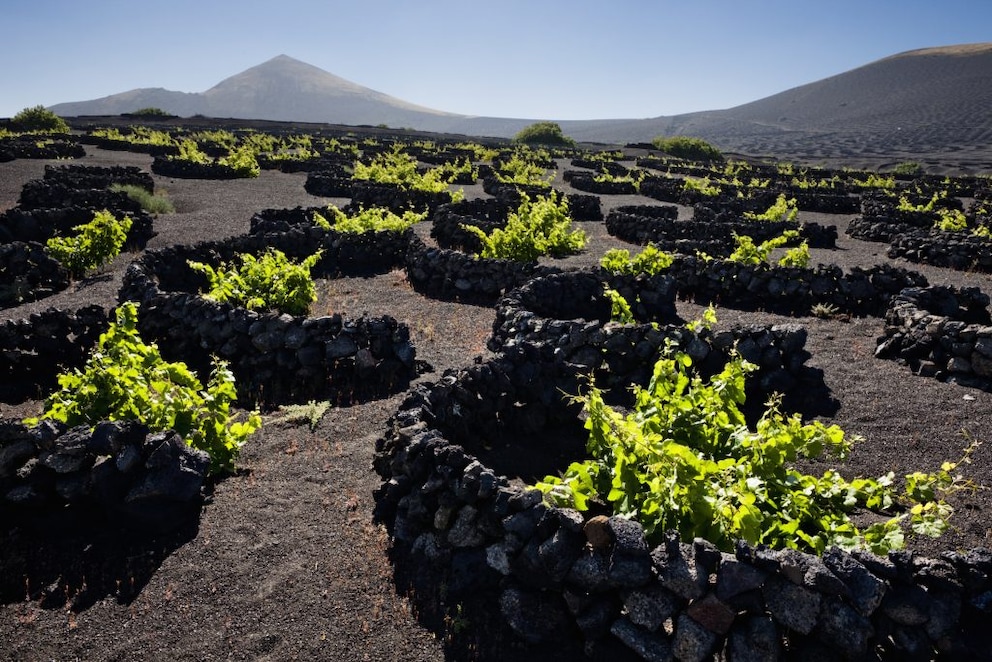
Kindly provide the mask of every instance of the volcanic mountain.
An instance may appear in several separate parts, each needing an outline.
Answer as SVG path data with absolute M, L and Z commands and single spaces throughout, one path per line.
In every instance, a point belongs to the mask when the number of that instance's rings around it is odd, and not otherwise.
M 611 122 L 561 123 L 566 133 L 578 139 L 617 143 L 646 140 L 659 135 L 688 135 L 701 137 L 727 150 L 750 154 L 785 154 L 806 159 L 839 157 L 847 155 L 881 156 L 902 154 L 967 161 L 992 169 L 992 44 L 985 43 L 909 51 L 830 77 L 733 108 L 621 123 Z
M 443 130 L 445 122 L 458 116 L 409 103 L 357 84 L 285 55 L 278 56 L 226 79 L 203 93 L 184 93 L 155 88 L 142 88 L 94 100 L 59 104 L 51 107 L 55 113 L 65 116 L 96 115 L 116 115 L 150 107 L 158 108 L 180 116 L 199 114 L 211 117 L 347 124 L 410 126 L 427 130 Z
M 992 167 L 992 42 L 916 50 L 894 55 L 849 71 L 732 108 L 645 119 L 608 119 L 559 122 L 567 135 L 582 141 L 616 144 L 648 141 L 658 135 L 687 135 L 701 137 L 725 151 L 810 161 L 859 158 L 951 161 L 984 170 Z M 223 81 L 204 93 L 187 93 L 156 89 L 140 89 L 91 101 L 59 104 L 50 109 L 63 116 L 115 115 L 153 106 L 181 116 L 199 114 L 211 117 L 406 127 L 429 131 L 470 135 L 509 137 L 537 119 L 469 117 L 415 105 L 362 86 L 282 54 Z

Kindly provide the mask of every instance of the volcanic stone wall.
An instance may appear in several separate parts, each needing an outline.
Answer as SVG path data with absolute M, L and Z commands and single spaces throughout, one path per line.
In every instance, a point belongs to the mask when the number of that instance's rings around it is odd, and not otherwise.
M 797 208 L 802 211 L 837 214 L 849 214 L 858 212 L 860 204 L 860 199 L 845 192 L 837 192 L 831 193 L 810 191 L 778 185 L 775 189 L 783 193 L 789 198 L 796 200 Z
M 14 136 L 0 141 L 0 163 L 17 159 L 63 159 L 80 158 L 85 156 L 85 150 L 75 137 L 68 137 L 64 134 L 43 135 L 33 134 L 32 135 Z
M 0 214 L 0 242 L 17 241 L 45 241 L 54 236 L 71 235 L 76 226 L 91 222 L 96 211 L 107 210 L 119 218 L 126 215 L 132 219 L 132 225 L 128 233 L 125 249 L 141 249 L 154 234 L 152 218 L 124 193 L 108 190 L 108 186 L 115 183 L 134 184 L 152 191 L 153 185 L 150 175 L 132 167 L 93 167 L 68 165 L 59 167 L 47 166 L 44 179 L 30 181 L 22 187 L 18 206 Z
M 932 228 L 941 219 L 936 210 L 927 211 L 911 209 L 898 209 L 898 201 L 890 196 L 878 193 L 870 193 L 862 196 L 860 216 L 852 220 L 846 234 L 865 241 L 888 242 L 901 233 L 912 233 Z M 939 206 L 955 209 L 963 209 L 961 201 L 956 198 L 944 198 L 936 201 Z M 930 198 L 924 199 L 907 191 L 902 197 L 909 197 L 910 204 L 934 204 Z
M 510 205 L 515 209 L 521 204 L 524 194 L 532 200 L 553 194 L 559 198 L 564 195 L 568 203 L 571 217 L 574 221 L 599 221 L 603 220 L 600 198 L 596 195 L 574 194 L 566 194 L 546 186 L 517 184 L 500 182 L 496 177 L 482 177 L 483 190 L 494 197 Z
M 641 526 L 630 520 L 549 506 L 539 491 L 526 489 L 480 459 L 504 442 L 500 431 L 509 431 L 515 442 L 502 456 L 541 456 L 542 447 L 577 411 L 562 395 L 560 374 L 588 369 L 563 347 L 577 335 L 640 333 L 643 327 L 575 322 L 558 326 L 550 319 L 535 319 L 493 360 L 448 373 L 434 385 L 415 388 L 391 420 L 388 433 L 377 442 L 374 466 L 385 481 L 376 496 L 378 516 L 388 523 L 399 547 L 417 563 L 442 573 L 449 598 L 489 596 L 507 625 L 520 637 L 534 644 L 582 638 L 591 652 L 608 640 L 621 642 L 643 659 L 703 660 L 714 656 L 732 659 L 860 659 L 874 653 L 889 660 L 934 654 L 978 660 L 992 653 L 992 639 L 985 624 L 992 594 L 992 554 L 987 550 L 948 553 L 935 560 L 898 552 L 885 557 L 831 548 L 821 558 L 791 550 L 776 551 L 739 543 L 733 553 L 722 551 L 700 538 L 687 543 L 670 533 L 655 547 L 648 544 Z M 740 347 L 772 329 L 750 329 L 728 341 Z M 781 338 L 801 357 L 804 338 L 786 331 Z M 612 349 L 599 350 L 602 361 L 611 361 Z M 561 305 L 589 307 L 584 298 Z M 565 431 L 582 438 L 576 424 Z M 581 440 L 572 450 L 581 455 Z
M 304 186 L 305 190 L 312 195 L 324 197 L 332 197 L 351 198 L 353 181 L 348 173 L 344 172 L 319 170 L 308 173 Z
M 263 405 L 329 399 L 345 405 L 402 389 L 415 374 L 415 351 L 409 339 L 409 329 L 390 317 L 345 319 L 340 314 L 313 318 L 257 312 L 207 299 L 196 293 L 207 286 L 204 276 L 188 268 L 187 259 L 212 264 L 232 259 L 238 253 L 258 254 L 270 247 L 283 249 L 292 258 L 311 254 L 320 246 L 329 250 L 312 272 L 315 276 L 340 272 L 355 264 L 366 270 L 393 264 L 406 249 L 408 237 L 397 233 L 370 233 L 347 236 L 325 231 L 242 236 L 225 242 L 212 242 L 148 252 L 127 268 L 120 297 L 140 302 L 139 327 L 143 337 L 158 344 L 163 354 L 171 360 L 182 360 L 205 375 L 213 356 L 229 361 L 238 383 L 239 398 Z
M 115 526 L 126 524 L 149 527 L 161 532 L 187 519 L 202 503 L 201 491 L 210 465 L 210 458 L 205 452 L 193 449 L 175 432 L 149 433 L 147 428 L 132 421 L 102 422 L 93 427 L 87 424 L 71 428 L 48 421 L 29 427 L 18 421 L 0 419 L 0 511 L 6 522 L 36 525 L 48 518 L 97 513 Z
M 876 357 L 896 360 L 909 366 L 915 373 L 992 392 L 992 317 L 989 310 L 989 296 L 975 288 L 958 289 L 941 286 L 907 288 L 893 298 L 885 316 L 885 333 L 879 340 Z
M 168 156 L 155 156 L 151 166 L 152 172 L 163 177 L 168 177 L 190 179 L 201 179 L 224 180 L 241 178 L 245 176 L 232 167 L 217 162 L 199 163 L 187 159 Z
M 54 236 L 69 236 L 75 234 L 74 228 L 92 221 L 96 208 L 76 205 L 50 207 L 48 208 L 26 209 L 17 206 L 0 214 L 0 243 L 15 241 L 24 241 L 44 242 Z M 141 249 L 154 234 L 152 218 L 143 210 L 111 212 L 118 218 L 126 216 L 132 218 L 132 224 L 124 250 Z
M 597 174 L 577 171 L 566 171 L 563 178 L 575 189 L 599 195 L 633 195 L 638 193 L 638 186 L 632 181 L 596 181 Z
M 381 207 L 389 209 L 396 213 L 410 210 L 421 212 L 433 210 L 439 206 L 451 202 L 451 195 L 446 191 L 437 192 L 423 191 L 404 188 L 398 185 L 356 180 L 352 180 L 350 191 L 350 196 L 353 204 L 362 207 Z
M 825 227 L 814 223 L 797 223 L 785 221 L 774 221 L 724 220 L 713 217 L 704 222 L 686 221 L 615 210 L 606 217 L 606 226 L 609 233 L 622 240 L 641 245 L 652 243 L 664 250 L 682 249 L 681 252 L 690 253 L 695 252 L 685 249 L 686 245 L 708 246 L 712 252 L 727 256 L 735 247 L 734 234 L 751 236 L 758 243 L 777 237 L 787 230 L 798 230 L 801 240 L 805 239 L 813 248 L 833 248 L 836 244 L 837 232 L 834 226 Z
M 893 235 L 887 254 L 890 258 L 903 258 L 910 261 L 961 270 L 968 270 L 992 273 L 992 239 L 973 235 L 969 232 L 944 232 L 936 230 L 916 230 Z
M 724 367 L 734 346 L 741 355 L 760 369 L 748 378 L 747 389 L 750 402 L 764 403 L 772 393 L 788 393 L 812 376 L 804 369 L 806 332 L 800 325 L 779 325 L 771 327 L 743 327 L 711 336 L 690 331 L 675 313 L 675 281 L 668 275 L 630 277 L 610 274 L 600 269 L 568 272 L 537 277 L 509 293 L 498 304 L 489 349 L 504 354 L 522 364 L 539 363 L 552 372 L 541 379 L 541 400 L 544 404 L 557 393 L 577 393 L 587 375 L 594 375 L 597 383 L 615 391 L 618 397 L 628 400 L 630 384 L 648 384 L 655 360 L 669 343 L 686 352 L 703 375 L 712 375 Z M 611 323 L 611 302 L 604 292 L 607 287 L 623 292 L 637 315 L 638 324 Z M 802 406 L 789 400 L 788 406 Z
M 505 227 L 511 208 L 509 204 L 498 199 L 475 199 L 441 206 L 434 211 L 431 217 L 432 226 L 430 236 L 435 239 L 441 248 L 455 249 L 470 253 L 479 253 L 483 248 L 481 240 L 474 234 L 464 229 L 463 225 L 470 225 L 478 228 L 487 234 L 491 234 L 495 229 Z
M 58 166 L 46 165 L 43 180 L 61 184 L 74 189 L 106 189 L 115 184 L 137 186 L 150 192 L 154 191 L 154 182 L 150 174 L 135 166 L 113 166 L 107 167 L 72 164 Z
M 439 248 L 428 248 L 418 237 L 412 237 L 406 261 L 407 278 L 415 290 L 427 296 L 442 299 L 489 305 L 493 304 L 502 294 L 536 276 L 560 271 L 554 267 L 508 260 L 484 258 L 454 250 Z
M 883 316 L 891 298 L 904 288 L 928 285 L 925 277 L 918 273 L 887 265 L 876 265 L 869 269 L 853 268 L 847 273 L 835 265 L 819 265 L 814 268 L 784 267 L 765 264 L 752 265 L 726 260 L 706 260 L 693 256 L 677 256 L 668 273 L 675 279 L 678 295 L 703 303 L 733 302 L 733 307 L 746 310 L 762 310 L 790 315 L 810 315 L 817 304 L 833 306 L 839 312 L 862 316 Z
M 57 376 L 65 371 L 82 366 L 99 336 L 108 326 L 107 315 L 101 306 L 87 306 L 74 312 L 52 309 L 30 315 L 27 319 L 0 322 L 0 402 L 18 402 L 31 398 L 39 398 L 57 386 Z
M 70 277 L 67 271 L 60 263 L 49 256 L 42 245 L 36 242 L 13 241 L 8 243 L 0 243 L 0 308 L 9 307 L 40 299 L 68 288 L 70 281 Z

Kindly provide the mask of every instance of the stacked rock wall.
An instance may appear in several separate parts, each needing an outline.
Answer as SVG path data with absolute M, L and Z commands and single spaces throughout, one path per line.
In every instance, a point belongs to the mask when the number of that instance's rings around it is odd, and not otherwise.
M 155 156 L 151 166 L 152 173 L 165 177 L 189 179 L 200 179 L 223 180 L 236 179 L 244 177 L 236 169 L 230 166 L 215 162 L 205 163 L 198 163 L 187 159 L 168 156 Z
M 992 392 L 992 317 L 989 310 L 989 296 L 974 288 L 956 289 L 942 286 L 930 287 L 907 288 L 893 298 L 885 316 L 885 331 L 876 349 L 876 357 L 896 360 L 909 366 L 918 374 L 953 382 Z
M 432 226 L 430 236 L 435 239 L 441 248 L 460 250 L 470 253 L 479 253 L 482 249 L 482 242 L 476 235 L 464 229 L 463 225 L 470 225 L 478 228 L 487 234 L 491 234 L 495 229 L 505 227 L 511 208 L 506 202 L 496 199 L 475 199 L 475 200 L 443 205 L 434 211 L 431 217 Z
M 154 182 L 150 174 L 135 166 L 86 166 L 74 164 L 58 166 L 46 165 L 43 180 L 59 183 L 75 189 L 104 189 L 116 184 L 137 186 L 150 192 L 154 192 Z
M 36 242 L 26 242 L 15 241 L 0 244 L 0 308 L 15 306 L 23 303 L 40 299 L 68 288 L 70 281 L 70 277 L 67 271 L 60 263 L 49 256 L 42 245 Z
M 449 596 L 460 598 L 487 596 L 506 624 L 521 638 L 533 644 L 584 638 L 589 652 L 617 640 L 643 659 L 699 660 L 722 656 L 732 659 L 862 659 L 874 654 L 890 660 L 939 655 L 963 659 L 983 659 L 992 653 L 992 638 L 985 626 L 992 604 L 992 551 L 951 552 L 935 560 L 897 552 L 886 557 L 830 549 L 821 557 L 739 544 L 731 554 L 701 539 L 685 542 L 671 534 L 652 548 L 637 522 L 546 505 L 540 492 L 524 489 L 478 459 L 496 444 L 501 425 L 531 433 L 536 441 L 575 412 L 562 403 L 562 393 L 539 389 L 567 362 L 524 341 L 516 358 L 512 352 L 444 376 L 436 385 L 414 389 L 392 419 L 388 433 L 378 442 L 374 466 L 385 482 L 377 494 L 377 514 L 388 523 L 399 547 L 419 563 L 441 570 Z M 506 454 L 527 456 L 541 453 L 540 448 L 522 445 Z
M 448 191 L 433 192 L 410 189 L 392 184 L 386 184 L 368 181 L 353 180 L 351 184 L 350 195 L 353 204 L 366 208 L 371 207 L 383 207 L 398 213 L 409 210 L 420 212 L 429 211 L 451 202 L 451 195 Z
M 558 272 L 557 268 L 508 260 L 483 258 L 449 249 L 426 247 L 419 238 L 412 238 L 406 262 L 407 277 L 414 289 L 424 295 L 436 298 L 471 303 L 491 305 L 504 293 L 538 275 Z
M 18 206 L 0 214 L 0 241 L 44 241 L 51 237 L 71 234 L 76 226 L 90 222 L 96 211 L 107 210 L 119 218 L 126 215 L 133 220 L 124 249 L 141 249 L 154 234 L 152 218 L 124 193 L 112 191 L 106 188 L 115 183 L 132 184 L 151 190 L 153 186 L 150 175 L 137 168 L 72 166 L 46 167 L 44 179 L 30 181 L 22 187 Z
M 633 195 L 638 193 L 638 186 L 632 181 L 625 181 L 597 180 L 597 174 L 574 171 L 566 171 L 564 179 L 575 189 L 599 195 Z
M 743 327 L 713 335 L 690 331 L 675 313 L 675 281 L 668 275 L 631 277 L 609 274 L 601 270 L 567 272 L 536 278 L 507 294 L 498 305 L 489 348 L 525 365 L 535 361 L 551 370 L 540 382 L 542 404 L 557 393 L 577 393 L 589 374 L 624 400 L 629 397 L 628 384 L 648 384 L 655 360 L 669 344 L 687 353 L 704 376 L 720 371 L 735 347 L 742 357 L 759 367 L 758 372 L 748 378 L 747 391 L 751 403 L 764 403 L 772 393 L 791 393 L 798 384 L 813 378 L 803 366 L 808 356 L 804 349 L 807 334 L 801 326 L 789 324 L 769 327 Z M 604 291 L 608 286 L 625 294 L 638 316 L 635 324 L 611 323 L 611 303 Z M 785 403 L 792 408 L 805 406 L 796 398 Z
M 693 254 L 694 250 L 687 250 L 687 246 L 709 246 L 709 251 L 721 255 L 729 255 L 735 248 L 734 235 L 747 235 L 759 243 L 779 236 L 787 230 L 799 230 L 800 239 L 806 239 L 810 246 L 816 248 L 833 248 L 836 244 L 837 232 L 834 226 L 825 227 L 814 223 L 773 222 L 744 220 L 713 222 L 692 222 L 614 210 L 606 217 L 606 225 L 608 232 L 619 239 L 641 245 L 652 243 L 664 250 L 682 249 L 682 253 Z
M 0 510 L 6 522 L 36 525 L 45 518 L 96 513 L 114 525 L 127 524 L 149 527 L 159 532 L 179 523 L 196 511 L 202 501 L 201 491 L 210 465 L 210 457 L 204 452 L 191 448 L 174 432 L 151 433 L 142 425 L 132 422 L 101 422 L 94 427 L 83 425 L 71 428 L 45 421 L 32 428 L 14 420 L 0 419 Z
M 240 237 L 224 242 L 209 242 L 188 247 L 172 247 L 147 253 L 128 267 L 119 297 L 140 302 L 139 330 L 148 341 L 156 341 L 169 360 L 181 360 L 205 374 L 213 356 L 229 361 L 237 379 L 241 399 L 263 404 L 329 399 L 345 404 L 397 391 L 415 375 L 415 351 L 409 339 L 409 329 L 390 317 L 345 319 L 340 315 L 312 318 L 257 312 L 204 298 L 197 293 L 206 286 L 205 277 L 189 268 L 187 259 L 216 265 L 218 261 L 229 261 L 238 253 L 258 254 L 269 247 L 284 249 L 289 257 L 300 258 L 315 252 L 314 242 L 328 251 L 312 272 L 316 276 L 340 272 L 354 266 L 365 270 L 379 266 L 392 267 L 401 261 L 409 239 L 404 233 L 369 233 L 353 235 L 314 231 Z
M 348 198 L 352 196 L 352 187 L 353 181 L 349 174 L 332 171 L 314 171 L 308 173 L 304 186 L 306 192 L 312 195 L 323 197 Z
M 772 266 L 767 264 L 749 265 L 727 260 L 706 260 L 693 256 L 677 256 L 668 273 L 675 279 L 678 296 L 692 299 L 700 303 L 732 302 L 733 307 L 746 310 L 763 310 L 791 315 L 809 315 L 818 304 L 833 307 L 838 312 L 862 316 L 883 316 L 891 298 L 906 287 L 926 286 L 926 279 L 918 273 L 886 265 L 877 265 L 869 269 L 852 268 L 847 274 L 836 265 L 819 265 L 814 268 Z
M 21 320 L 7 320 L 0 324 L 0 402 L 17 402 L 32 398 L 39 398 L 57 385 L 57 376 L 61 373 L 83 365 L 91 348 L 108 325 L 107 313 L 99 306 L 87 306 L 74 312 L 50 309 Z
M 30 134 L 28 135 L 11 137 L 0 141 L 0 162 L 10 161 L 16 159 L 62 159 L 81 158 L 85 156 L 85 148 L 73 137 L 68 137 L 63 134 L 56 134 L 49 136 Z
M 917 230 L 894 235 L 886 255 L 892 259 L 901 258 L 914 262 L 960 270 L 969 270 L 992 274 L 992 238 L 977 236 L 964 232 L 921 231 Z
M 77 205 L 59 206 L 48 208 L 25 209 L 17 206 L 0 214 L 0 243 L 15 241 L 29 242 L 44 242 L 54 236 L 67 236 L 75 234 L 74 228 L 92 221 L 97 208 Z M 152 218 L 144 211 L 111 211 L 118 219 L 126 216 L 132 218 L 132 224 L 124 249 L 141 249 L 154 234 Z

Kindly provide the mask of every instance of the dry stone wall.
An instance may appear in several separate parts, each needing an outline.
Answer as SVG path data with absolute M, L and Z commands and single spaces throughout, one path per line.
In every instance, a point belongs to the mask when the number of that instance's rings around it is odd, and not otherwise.
M 927 264 L 959 270 L 979 271 L 985 273 L 992 273 L 992 238 L 973 235 L 969 232 L 944 232 L 936 230 L 906 232 L 893 236 L 887 254 L 891 258 L 902 258 L 912 262 Z
M 286 250 L 287 255 L 298 259 L 326 246 L 327 253 L 312 271 L 315 277 L 338 273 L 355 265 L 365 270 L 394 265 L 406 249 L 408 237 L 395 233 L 367 233 L 363 235 L 344 235 L 315 228 L 313 232 L 292 232 L 270 235 L 251 235 L 222 242 L 212 242 L 150 251 L 129 266 L 121 290 L 120 299 L 140 302 L 139 329 L 144 339 L 156 342 L 168 360 L 182 360 L 205 375 L 213 356 L 230 361 L 242 400 L 264 405 L 329 399 L 343 405 L 402 390 L 416 373 L 415 350 L 409 339 L 409 328 L 390 317 L 347 319 L 338 314 L 313 318 L 254 311 L 206 299 L 197 293 L 206 286 L 205 277 L 189 268 L 187 259 L 215 265 L 240 253 L 258 254 L 270 246 Z
M 691 351 L 719 354 L 718 346 L 760 346 L 776 336 L 776 329 L 742 329 L 726 338 L 693 336 L 684 326 L 614 325 L 597 321 L 606 308 L 595 296 L 594 274 L 560 274 L 537 286 L 534 281 L 509 296 L 494 338 L 501 350 L 494 359 L 446 374 L 436 383 L 414 388 L 391 420 L 387 434 L 377 442 L 374 466 L 385 481 L 376 495 L 378 516 L 388 524 L 396 543 L 416 563 L 441 573 L 449 597 L 485 597 L 516 636 L 535 644 L 582 638 L 588 652 L 612 649 L 618 642 L 645 660 L 760 659 L 916 659 L 937 655 L 957 659 L 985 659 L 992 654 L 992 638 L 985 624 L 992 613 L 992 551 L 948 552 L 936 560 L 898 552 L 884 557 L 832 548 L 821 557 L 740 543 L 729 553 L 701 539 L 682 541 L 674 533 L 650 547 L 639 524 L 622 518 L 552 507 L 486 458 L 532 468 L 531 458 L 548 454 L 544 446 L 563 434 L 578 437 L 570 452 L 582 454 L 581 431 L 574 408 L 559 390 L 580 372 L 613 360 L 612 337 L 629 335 L 623 343 L 636 348 L 651 332 L 670 335 Z M 778 330 L 781 364 L 804 360 L 802 328 Z M 609 399 L 630 384 L 606 383 Z M 583 348 L 602 339 L 592 362 Z M 571 314 L 594 309 L 590 319 L 567 319 Z M 661 340 L 639 360 L 649 364 Z M 522 307 L 543 302 L 545 315 Z M 566 300 L 546 295 L 576 292 Z
M 734 235 L 747 235 L 758 243 L 777 237 L 787 230 L 798 230 L 801 240 L 806 240 L 813 248 L 833 248 L 836 244 L 837 232 L 834 226 L 825 227 L 814 223 L 798 223 L 783 221 L 759 221 L 741 220 L 736 216 L 734 221 L 715 217 L 700 221 L 681 221 L 671 218 L 619 210 L 614 210 L 606 217 L 606 227 L 610 234 L 622 240 L 641 245 L 652 243 L 663 250 L 694 255 L 696 246 L 708 247 L 703 252 L 726 256 L 735 249 Z
M 0 402 L 18 402 L 32 398 L 40 399 L 57 385 L 57 376 L 63 372 L 83 366 L 89 352 L 108 325 L 107 313 L 102 307 L 94 305 L 74 311 L 49 309 L 20 320 L 8 320 L 0 323 Z
M 876 357 L 895 360 L 908 365 L 915 373 L 992 392 L 992 316 L 989 309 L 989 296 L 974 288 L 956 289 L 945 286 L 906 288 L 893 298 L 885 315 L 885 330 L 876 348 Z
M 678 296 L 692 299 L 699 303 L 722 303 L 744 310 L 763 310 L 790 315 L 811 315 L 816 305 L 831 306 L 835 312 L 864 316 L 882 316 L 892 297 L 907 287 L 928 285 L 926 279 L 919 273 L 887 265 L 878 265 L 869 269 L 853 268 L 847 273 L 835 265 L 819 265 L 814 268 L 784 267 L 765 264 L 749 265 L 727 260 L 707 260 L 692 256 L 677 256 L 668 273 L 675 279 Z
M 189 447 L 179 435 L 173 432 L 150 433 L 146 427 L 131 421 L 102 422 L 93 427 L 85 425 L 70 428 L 48 421 L 29 427 L 18 421 L 0 419 L 0 510 L 5 522 L 38 525 L 40 520 L 69 515 L 78 518 L 94 514 L 113 526 L 127 525 L 149 527 L 161 532 L 179 524 L 196 515 L 202 502 L 202 491 L 211 460 L 206 453 Z
M 40 299 L 68 288 L 70 281 L 69 273 L 59 262 L 49 256 L 41 243 L 14 241 L 0 244 L 0 308 L 9 307 Z

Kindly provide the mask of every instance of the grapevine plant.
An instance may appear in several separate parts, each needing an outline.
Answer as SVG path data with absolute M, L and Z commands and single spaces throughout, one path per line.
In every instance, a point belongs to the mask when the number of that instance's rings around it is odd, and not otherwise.
M 405 189 L 435 193 L 447 192 L 454 203 L 464 199 L 464 193 L 460 191 L 448 191 L 449 184 L 461 174 L 466 166 L 471 172 L 471 166 L 466 162 L 460 165 L 448 165 L 430 169 L 423 173 L 418 170 L 417 161 L 414 157 L 401 151 L 401 147 L 397 145 L 391 152 L 378 155 L 370 164 L 356 163 L 352 177 L 356 180 L 365 180 L 382 183 L 395 184 Z
M 789 466 L 798 459 L 828 455 L 842 460 L 852 443 L 838 426 L 815 422 L 804 424 L 799 415 L 783 415 L 774 397 L 752 431 L 740 409 L 745 400 L 745 377 L 757 367 L 734 355 L 722 371 L 707 382 L 693 372 L 690 357 L 670 349 L 656 364 L 648 387 L 635 387 L 634 411 L 625 415 L 605 403 L 602 391 L 594 387 L 578 399 L 584 407 L 590 459 L 571 464 L 561 477 L 549 476 L 536 485 L 551 503 L 586 511 L 593 500 L 610 505 L 616 515 L 640 521 L 650 543 L 657 544 L 666 531 L 675 530 L 685 539 L 702 537 L 730 552 L 738 539 L 775 548 L 793 548 L 818 554 L 834 545 L 844 548 L 863 547 L 880 554 L 904 546 L 903 524 L 908 520 L 915 532 L 937 536 L 945 530 L 952 508 L 938 498 L 957 483 L 950 473 L 958 464 L 946 462 L 936 474 L 913 473 L 907 476 L 905 493 L 900 495 L 894 487 L 894 475 L 848 480 L 832 469 L 817 478 Z M 854 509 L 867 509 L 881 515 L 881 520 L 859 529 L 850 518 Z
M 550 188 L 555 173 L 549 173 L 532 159 L 542 158 L 545 154 L 541 151 L 529 155 L 518 149 L 512 153 L 510 158 L 494 162 L 496 179 L 502 183 L 544 187 Z
M 262 426 L 259 412 L 251 412 L 244 421 L 238 422 L 229 410 L 236 397 L 235 378 L 225 362 L 216 361 L 206 388 L 183 362 L 172 363 L 164 361 L 155 345 L 144 343 L 137 332 L 137 304 L 128 301 L 115 310 L 115 320 L 102 335 L 83 368 L 58 376 L 60 389 L 46 398 L 44 413 L 38 418 L 24 420 L 27 425 L 35 425 L 42 419 L 57 421 L 69 426 L 94 425 L 103 420 L 136 420 L 154 431 L 175 430 L 191 447 L 207 452 L 211 460 L 211 474 L 232 471 L 240 449 L 250 435 Z
M 321 250 L 298 263 L 288 259 L 284 253 L 276 249 L 270 249 L 258 257 L 248 254 L 239 254 L 240 264 L 235 267 L 223 263 L 215 269 L 208 264 L 192 261 L 187 262 L 192 269 L 208 276 L 210 289 L 204 296 L 210 299 L 252 309 L 276 310 L 293 315 L 303 315 L 308 311 L 310 304 L 316 301 L 316 288 L 310 272 L 322 255 Z
M 72 228 L 78 234 L 67 237 L 51 237 L 46 243 L 47 252 L 59 262 L 74 276 L 82 276 L 87 270 L 95 269 L 108 263 L 120 254 L 132 225 L 132 219 L 127 216 L 119 220 L 107 210 L 95 212 L 92 221 Z
M 779 194 L 775 202 L 764 213 L 745 212 L 743 217 L 749 220 L 775 222 L 782 221 L 791 222 L 795 220 L 798 214 L 798 206 L 795 198 L 786 198 L 785 194 Z
M 314 212 L 313 220 L 314 224 L 322 229 L 348 233 L 380 232 L 384 231 L 401 232 L 426 219 L 427 212 L 419 213 L 407 211 L 399 215 L 386 208 L 374 207 L 366 208 L 349 214 L 330 204 L 327 209 L 330 220 L 324 215 L 318 212 Z
M 674 254 L 658 249 L 654 244 L 649 244 L 638 254 L 632 258 L 628 249 L 610 249 L 606 251 L 601 259 L 600 264 L 605 270 L 618 275 L 633 275 L 644 274 L 652 277 L 665 271 L 674 263 Z
M 791 240 L 798 238 L 799 234 L 797 230 L 787 230 L 782 235 L 767 240 L 759 244 L 755 244 L 753 238 L 747 235 L 734 235 L 736 247 L 728 258 L 730 261 L 756 265 L 765 263 L 774 249 L 781 247 Z M 800 245 L 787 250 L 777 263 L 781 266 L 794 267 L 805 267 L 809 265 L 810 258 L 808 242 L 804 240 Z
M 548 196 L 539 196 L 533 201 L 524 193 L 523 200 L 516 211 L 510 213 L 505 227 L 496 229 L 488 235 L 478 227 L 463 224 L 461 227 L 477 236 L 483 244 L 481 257 L 531 262 L 544 255 L 560 257 L 578 252 L 586 245 L 587 237 L 583 230 L 571 230 L 571 218 L 567 200 L 563 196 L 559 198 L 553 194 Z
M 232 149 L 228 155 L 216 160 L 217 164 L 232 169 L 238 177 L 247 178 L 259 177 L 260 168 L 254 151 L 250 145 L 246 144 Z M 209 165 L 216 162 L 208 154 L 201 150 L 197 143 L 191 139 L 185 139 L 179 145 L 179 156 L 168 158 L 181 160 L 200 165 Z

